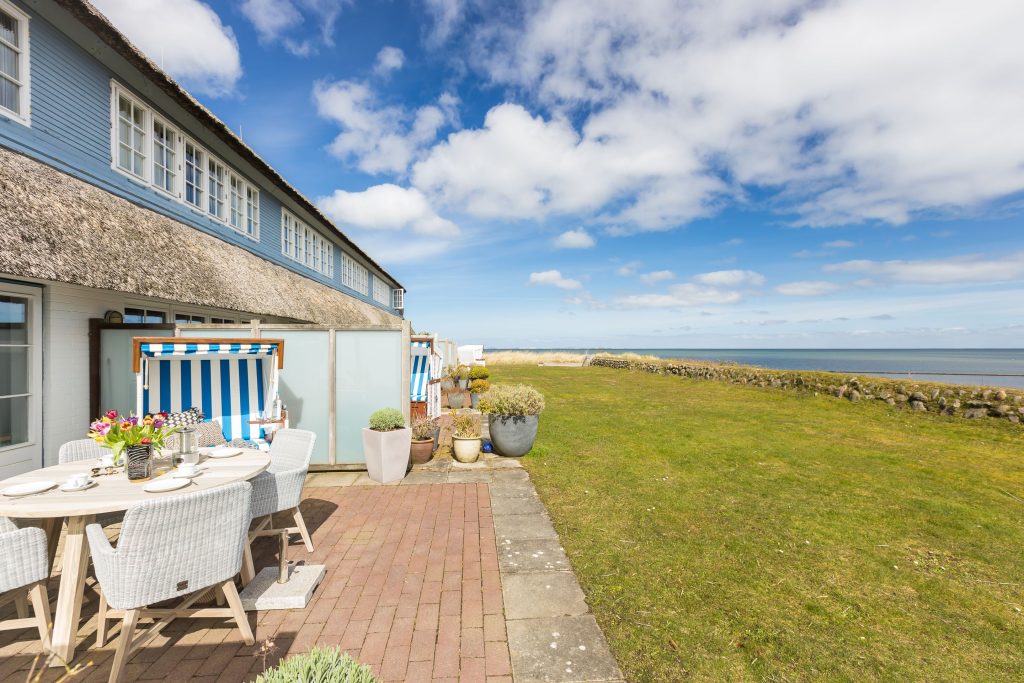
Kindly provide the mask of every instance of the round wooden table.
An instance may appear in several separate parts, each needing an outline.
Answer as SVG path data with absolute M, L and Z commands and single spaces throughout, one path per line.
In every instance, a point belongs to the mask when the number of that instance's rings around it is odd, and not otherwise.
M 270 463 L 269 455 L 258 450 L 244 449 L 239 455 L 227 458 L 203 458 L 199 466 L 202 471 L 188 486 L 167 493 L 149 493 L 142 490 L 146 482 L 129 482 L 123 472 L 95 477 L 96 485 L 80 492 L 63 492 L 57 486 L 43 493 L 17 498 L 0 495 L 0 516 L 24 519 L 40 519 L 48 536 L 51 564 L 56 549 L 61 519 L 68 519 L 60 582 L 51 641 L 51 650 L 69 664 L 74 656 L 87 567 L 89 563 L 89 549 L 84 528 L 94 521 L 97 514 L 125 511 L 137 503 L 161 497 L 179 496 L 251 479 L 267 469 Z M 94 460 L 85 460 L 36 470 L 0 481 L 0 490 L 16 484 L 48 480 L 62 485 L 72 474 L 87 473 L 99 463 Z

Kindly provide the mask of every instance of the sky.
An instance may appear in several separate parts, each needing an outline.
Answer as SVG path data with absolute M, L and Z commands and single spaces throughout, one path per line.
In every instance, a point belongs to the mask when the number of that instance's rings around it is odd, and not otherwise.
M 542 0 L 515 3 L 474 0 L 92 0 L 117 27 L 215 113 L 406 287 L 406 314 L 417 330 L 491 347 L 786 348 L 1022 347 L 1024 313 L 1024 3 L 1014 0 Z

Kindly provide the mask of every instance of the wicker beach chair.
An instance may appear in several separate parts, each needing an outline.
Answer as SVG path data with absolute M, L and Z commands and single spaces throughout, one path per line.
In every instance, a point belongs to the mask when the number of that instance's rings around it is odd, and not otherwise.
M 46 583 L 49 573 L 46 536 L 42 529 L 35 527 L 18 528 L 12 520 L 0 516 L 0 604 L 4 604 L 14 599 L 18 618 L 0 622 L 0 631 L 37 627 L 44 651 L 49 648 L 49 626 L 51 619 Z M 32 604 L 33 616 L 28 616 L 28 600 Z
M 234 619 L 246 644 L 254 645 L 254 638 L 233 580 L 240 570 L 250 517 L 252 488 L 247 481 L 195 493 L 145 501 L 126 512 L 117 546 L 112 548 L 100 524 L 90 524 L 86 531 L 101 592 L 97 631 L 97 648 L 105 644 L 108 620 L 122 618 L 123 622 L 109 682 L 116 683 L 123 674 L 126 663 L 137 650 L 156 637 L 172 619 L 186 617 L 229 617 Z M 212 588 L 226 600 L 228 608 L 189 609 Z M 176 598 L 185 598 L 176 608 L 148 609 L 149 605 Z M 136 626 L 140 618 L 155 618 L 155 623 L 136 637 Z
M 251 542 L 260 536 L 278 535 L 283 531 L 300 534 L 307 550 L 313 553 L 314 547 L 299 507 L 302 490 L 316 438 L 313 432 L 296 429 L 283 429 L 276 432 L 270 448 L 270 467 L 251 481 L 253 489 L 252 514 L 254 521 L 246 547 L 242 573 L 243 586 L 252 580 L 255 574 L 251 551 Z M 290 513 L 295 525 L 281 528 L 272 528 L 274 513 Z

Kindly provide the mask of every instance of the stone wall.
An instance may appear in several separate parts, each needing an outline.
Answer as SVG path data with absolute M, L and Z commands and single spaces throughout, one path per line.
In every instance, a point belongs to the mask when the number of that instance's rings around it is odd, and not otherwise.
M 940 413 L 969 419 L 996 418 L 1019 424 L 1024 416 L 1024 391 L 876 378 L 868 376 L 855 377 L 825 372 L 776 370 L 746 366 L 669 360 L 656 362 L 640 361 L 598 356 L 591 360 L 591 365 L 708 380 L 760 387 L 779 388 L 826 394 L 848 401 L 876 400 L 915 411 Z

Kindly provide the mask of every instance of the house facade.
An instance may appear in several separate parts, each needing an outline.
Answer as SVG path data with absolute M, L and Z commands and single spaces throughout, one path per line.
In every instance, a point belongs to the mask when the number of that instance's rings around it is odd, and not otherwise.
M 0 0 L 0 478 L 56 461 L 60 444 L 80 437 L 90 418 L 90 319 L 153 325 L 180 323 L 237 324 L 256 319 L 266 323 L 309 323 L 358 329 L 401 329 L 405 295 L 401 284 L 376 263 L 221 122 L 137 50 L 90 5 L 82 0 Z

